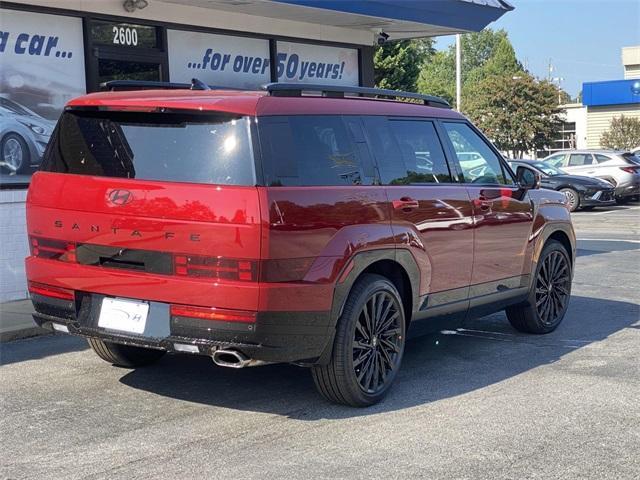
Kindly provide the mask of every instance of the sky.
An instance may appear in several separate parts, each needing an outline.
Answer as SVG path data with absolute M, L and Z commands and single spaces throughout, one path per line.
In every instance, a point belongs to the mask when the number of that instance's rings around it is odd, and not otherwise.
M 623 70 L 620 51 L 623 46 L 640 45 L 640 0 L 508 0 L 516 7 L 488 27 L 506 30 L 519 59 L 536 77 L 547 78 L 550 60 L 553 67 L 552 78 L 562 78 L 560 86 L 574 97 L 582 90 L 582 82 L 623 79 Z M 439 37 L 436 43 L 436 49 L 444 49 L 455 41 L 453 36 Z

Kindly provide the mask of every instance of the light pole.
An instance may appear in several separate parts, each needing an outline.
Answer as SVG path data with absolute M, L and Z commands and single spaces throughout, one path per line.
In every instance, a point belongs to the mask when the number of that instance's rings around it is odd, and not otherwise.
M 457 111 L 461 112 L 461 58 L 461 35 L 456 33 L 456 107 Z

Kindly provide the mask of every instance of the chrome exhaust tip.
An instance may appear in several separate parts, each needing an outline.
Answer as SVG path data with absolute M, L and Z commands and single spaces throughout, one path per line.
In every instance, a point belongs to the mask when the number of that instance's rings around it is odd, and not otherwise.
M 241 352 L 234 350 L 227 350 L 221 349 L 213 352 L 212 357 L 213 362 L 218 366 L 237 369 L 242 368 L 263 365 L 269 363 L 260 360 L 250 359 Z

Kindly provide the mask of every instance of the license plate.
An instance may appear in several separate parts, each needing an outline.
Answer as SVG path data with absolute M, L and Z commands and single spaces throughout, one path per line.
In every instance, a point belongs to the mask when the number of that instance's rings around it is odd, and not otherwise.
M 114 298 L 104 298 L 102 302 L 100 313 L 98 321 L 98 326 L 103 328 L 139 334 L 143 333 L 149 309 L 149 304 L 144 302 Z

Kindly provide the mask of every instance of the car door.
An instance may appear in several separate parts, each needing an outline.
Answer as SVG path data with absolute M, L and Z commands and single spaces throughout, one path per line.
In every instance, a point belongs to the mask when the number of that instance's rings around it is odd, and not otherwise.
M 593 176 L 588 172 L 595 170 L 596 166 L 592 154 L 588 153 L 572 153 L 567 155 L 566 163 L 566 167 L 562 167 L 569 173 L 577 175 Z
M 471 199 L 474 216 L 474 258 L 470 292 L 471 306 L 474 307 L 474 298 L 481 302 L 490 300 L 492 296 L 508 295 L 510 290 L 517 289 L 527 284 L 530 265 L 527 259 L 533 218 L 533 205 L 525 191 L 519 187 L 497 151 L 467 122 L 443 121 L 442 126 L 451 156 L 457 159 L 461 170 L 465 186 Z M 458 158 L 458 152 L 467 152 L 471 150 L 478 152 L 481 161 L 472 163 Z
M 381 182 L 384 186 L 390 203 L 393 235 L 398 248 L 407 248 L 418 262 L 422 273 L 420 288 L 421 307 L 423 311 L 446 313 L 466 313 L 469 284 L 471 280 L 473 257 L 472 209 L 467 191 L 458 181 L 458 174 L 450 170 L 434 122 L 426 119 L 402 118 L 366 117 L 364 120 L 369 144 L 376 160 Z

